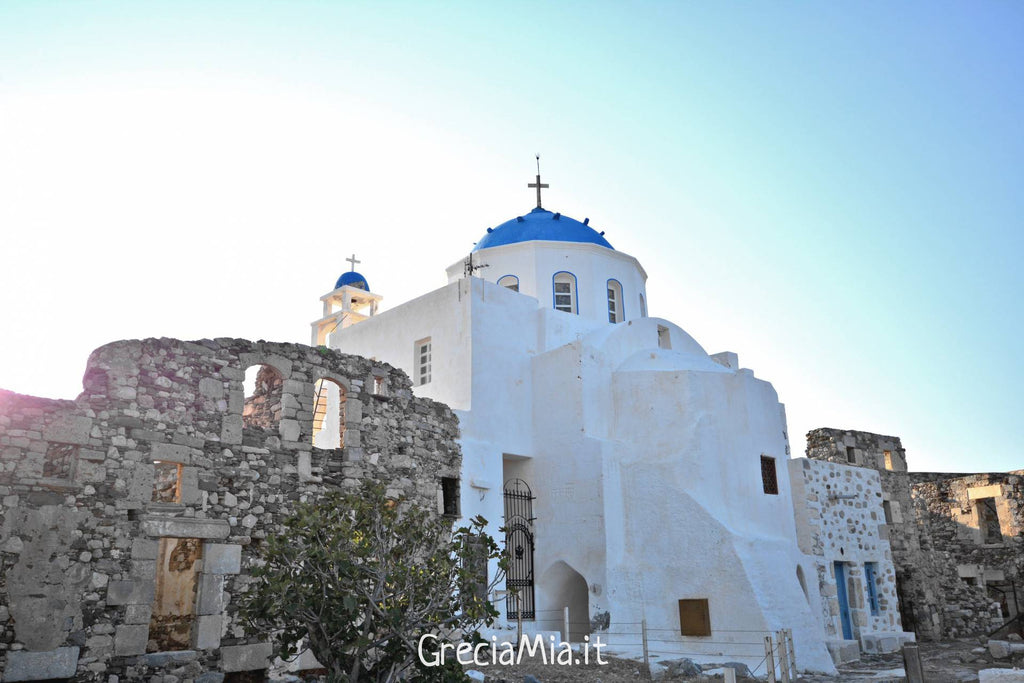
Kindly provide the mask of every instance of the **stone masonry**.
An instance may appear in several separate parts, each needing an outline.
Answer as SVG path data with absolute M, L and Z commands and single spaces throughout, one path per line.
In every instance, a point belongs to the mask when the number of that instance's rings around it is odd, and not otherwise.
M 990 577 L 1002 580 L 1019 576 L 1021 554 L 1022 484 L 1020 473 L 969 475 L 907 472 L 906 454 L 899 438 L 856 431 L 825 428 L 813 430 L 807 434 L 807 458 L 874 470 L 880 475 L 884 532 L 891 547 L 903 626 L 923 639 L 964 637 L 988 633 L 1005 621 L 999 603 L 981 582 L 964 580 L 965 565 L 981 566 L 982 578 L 988 567 Z M 979 542 L 978 506 L 970 499 L 970 490 L 976 494 L 985 486 L 995 486 L 982 492 L 995 494 L 1005 528 L 999 543 L 986 548 Z
M 193 341 L 149 339 L 111 343 L 93 352 L 86 368 L 83 393 L 75 400 L 51 400 L 0 391 L 0 663 L 4 681 L 67 679 L 79 681 L 238 681 L 269 667 L 270 646 L 244 630 L 232 598 L 244 589 L 261 540 L 276 530 L 297 501 L 313 499 L 330 489 L 352 490 L 368 479 L 385 483 L 389 494 L 441 510 L 441 477 L 459 477 L 458 418 L 443 404 L 413 396 L 408 376 L 387 364 L 304 345 L 225 339 Z M 336 381 L 346 392 L 344 448 L 325 450 L 312 447 L 315 383 L 322 378 Z M 247 406 L 242 387 L 247 367 L 261 366 L 256 393 Z

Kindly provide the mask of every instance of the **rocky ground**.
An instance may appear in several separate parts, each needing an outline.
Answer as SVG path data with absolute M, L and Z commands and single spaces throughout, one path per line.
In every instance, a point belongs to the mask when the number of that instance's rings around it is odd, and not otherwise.
M 489 666 L 478 669 L 486 676 L 485 683 L 634 683 L 646 679 L 638 662 L 626 659 L 608 658 L 608 664 L 601 666 L 595 664 L 563 666 L 546 664 L 537 659 L 514 666 Z M 935 643 L 921 643 L 921 650 L 926 682 L 931 683 L 965 683 L 978 681 L 978 671 L 982 669 L 1024 667 L 1024 654 L 1011 659 L 996 659 L 975 639 Z M 842 667 L 838 677 L 814 676 L 802 676 L 797 680 L 801 683 L 834 683 L 851 681 L 896 682 L 904 680 L 902 656 L 898 653 L 877 656 L 863 655 L 861 661 Z M 661 673 L 659 680 L 668 683 L 722 680 L 721 676 L 710 670 L 697 674 L 682 664 Z M 740 676 L 737 681 L 764 680 Z

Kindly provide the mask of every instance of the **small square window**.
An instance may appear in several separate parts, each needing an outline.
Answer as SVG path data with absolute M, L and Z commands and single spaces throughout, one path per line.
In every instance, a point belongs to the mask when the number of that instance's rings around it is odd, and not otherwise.
M 703 637 L 712 635 L 710 623 L 708 599 L 679 599 L 678 604 L 681 635 Z
M 765 494 L 778 495 L 779 491 L 775 458 L 763 455 L 760 457 L 763 488 Z
M 43 464 L 43 477 L 49 478 L 68 479 L 72 478 L 73 466 L 78 454 L 79 447 L 76 445 L 60 443 L 52 443 L 48 445 Z
M 441 480 L 442 494 L 442 512 L 444 516 L 455 517 L 459 517 L 459 479 L 451 477 L 443 477 Z

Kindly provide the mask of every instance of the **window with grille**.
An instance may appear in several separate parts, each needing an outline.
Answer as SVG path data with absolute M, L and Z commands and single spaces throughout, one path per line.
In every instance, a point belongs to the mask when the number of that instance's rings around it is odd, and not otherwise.
M 575 287 L 576 283 L 575 276 L 566 272 L 562 272 L 554 275 L 554 309 L 569 313 L 576 313 L 576 296 Z
M 763 455 L 760 457 L 763 488 L 765 494 L 778 495 L 779 492 L 775 458 Z
M 614 280 L 608 280 L 607 285 L 608 318 L 610 323 L 616 323 L 620 322 L 624 319 L 622 289 L 620 283 Z
M 417 385 L 423 385 L 431 382 L 432 370 L 432 343 L 430 337 L 420 340 L 415 343 L 415 355 L 416 381 Z
M 47 448 L 45 455 L 43 469 L 43 476 L 48 478 L 71 479 L 73 466 L 79 449 L 77 445 L 58 443 L 50 443 Z

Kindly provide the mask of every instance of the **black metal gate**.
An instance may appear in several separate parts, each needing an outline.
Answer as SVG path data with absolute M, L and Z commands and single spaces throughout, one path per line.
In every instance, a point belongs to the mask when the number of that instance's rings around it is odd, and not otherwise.
M 505 535 L 505 551 L 508 555 L 506 587 L 510 594 L 507 598 L 506 613 L 509 619 L 535 619 L 534 584 L 534 544 L 532 503 L 534 499 L 530 488 L 521 478 L 508 481 L 504 487 Z

